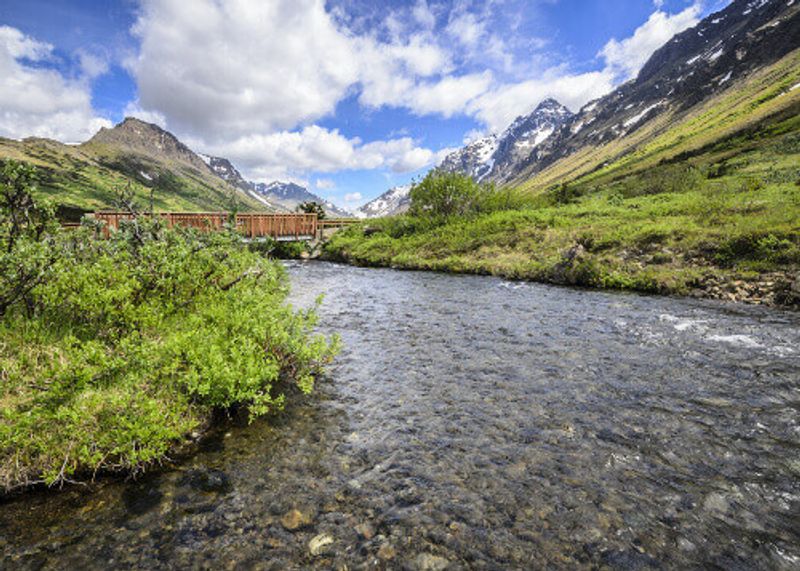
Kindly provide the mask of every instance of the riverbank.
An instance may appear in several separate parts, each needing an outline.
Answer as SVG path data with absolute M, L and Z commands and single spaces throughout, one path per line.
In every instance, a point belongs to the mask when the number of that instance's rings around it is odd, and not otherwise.
M 280 410 L 299 393 L 311 393 L 315 377 L 338 350 L 336 340 L 314 334 L 314 306 L 297 312 L 285 303 L 289 291 L 283 265 L 248 249 L 235 232 L 203 233 L 164 226 L 159 219 L 137 216 L 107 236 L 91 223 L 67 232 L 53 219 L 53 209 L 32 199 L 36 171 L 9 161 L 0 172 L 0 228 L 0 400 L 0 493 L 91 480 L 99 473 L 139 474 L 202 434 L 216 413 L 239 410 L 255 417 Z
M 800 137 L 797 117 L 768 127 L 747 146 L 738 141 L 724 141 L 700 155 L 615 177 L 596 177 L 525 194 L 510 192 L 517 208 L 465 215 L 440 217 L 405 215 L 368 221 L 336 234 L 324 248 L 325 259 L 358 265 L 482 274 L 547 283 L 708 298 L 795 308 L 800 304 Z
M 800 273 L 795 269 L 784 269 L 770 272 L 738 271 L 708 265 L 686 266 L 676 265 L 653 267 L 652 259 L 663 256 L 673 258 L 673 252 L 656 253 L 649 258 L 630 257 L 616 260 L 609 256 L 597 257 L 578 243 L 549 258 L 536 251 L 520 251 L 498 252 L 495 257 L 450 254 L 443 258 L 432 258 L 387 254 L 381 255 L 371 251 L 365 254 L 357 246 L 350 250 L 352 236 L 341 240 L 327 247 L 322 256 L 323 260 L 365 267 L 383 267 L 405 270 L 423 270 L 459 274 L 489 275 L 509 279 L 558 285 L 634 291 L 643 293 L 689 297 L 794 309 L 800 309 Z

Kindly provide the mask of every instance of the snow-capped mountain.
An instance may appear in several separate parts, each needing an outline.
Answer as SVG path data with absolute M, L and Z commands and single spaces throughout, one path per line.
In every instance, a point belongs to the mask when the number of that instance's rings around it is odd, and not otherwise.
M 228 159 L 211 156 L 201 153 L 197 153 L 198 155 L 215 174 L 227 182 L 237 187 L 244 189 L 249 189 L 251 185 L 241 174 Z
M 374 218 L 399 214 L 407 211 L 410 205 L 410 191 L 413 185 L 406 185 L 393 188 L 359 208 L 354 213 L 357 218 Z
M 310 201 L 322 204 L 329 217 L 351 217 L 354 215 L 346 210 L 335 205 L 312 193 L 305 188 L 295 183 L 275 181 L 270 183 L 253 183 L 253 190 L 259 195 L 273 203 L 289 211 L 294 211 L 299 204 Z
M 494 134 L 475 140 L 464 147 L 448 155 L 438 167 L 441 171 L 463 173 L 480 182 L 490 175 L 494 165 L 494 158 L 499 145 L 498 137 Z
M 639 131 L 650 124 L 654 133 L 658 131 L 657 121 L 671 121 L 683 116 L 711 97 L 733 86 L 739 79 L 776 61 L 800 46 L 800 3 L 796 0 L 733 0 L 726 8 L 707 17 L 694 27 L 678 34 L 653 54 L 634 80 L 628 81 L 607 95 L 586 105 L 551 136 L 510 169 L 504 180 L 525 180 L 558 161 L 586 148 L 596 148 L 623 139 L 627 142 L 615 151 L 619 154 L 631 151 L 652 135 Z
M 552 98 L 548 98 L 540 103 L 530 115 L 518 117 L 503 133 L 498 140 L 498 146 L 493 157 L 493 167 L 488 176 L 492 181 L 502 181 L 508 178 L 514 171 L 515 165 L 526 158 L 561 127 L 571 121 L 573 114 L 570 110 Z
M 573 115 L 568 109 L 553 99 L 547 99 L 542 102 L 527 116 L 520 116 L 500 135 L 492 135 L 475 141 L 447 156 L 438 168 L 448 172 L 459 172 L 467 175 L 479 182 L 486 181 L 501 181 L 506 179 L 519 161 L 528 157 L 534 149 L 540 145 L 563 125 L 570 121 Z
M 625 138 L 626 143 L 615 152 L 623 154 L 632 150 L 650 135 L 629 137 L 657 118 L 679 117 L 710 97 L 730 87 L 740 78 L 773 62 L 800 46 L 800 0 L 733 0 L 726 8 L 707 17 L 694 27 L 675 36 L 651 56 L 636 78 L 625 83 L 607 95 L 586 105 L 575 115 L 553 100 L 544 100 L 530 116 L 518 118 L 503 134 L 479 140 L 449 155 L 438 168 L 467 174 L 477 180 L 504 183 L 526 180 L 554 163 L 583 149 L 600 147 Z
M 203 154 L 198 155 L 217 176 L 246 192 L 249 196 L 274 209 L 293 212 L 300 203 L 312 201 L 321 204 L 330 217 L 352 217 L 351 213 L 310 192 L 305 188 L 294 183 L 276 181 L 269 183 L 257 183 L 246 180 L 231 162 L 227 159 Z

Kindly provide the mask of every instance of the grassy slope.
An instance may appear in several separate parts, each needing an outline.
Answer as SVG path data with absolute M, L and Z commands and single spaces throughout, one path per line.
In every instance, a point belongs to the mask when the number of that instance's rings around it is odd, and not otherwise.
M 38 196 L 47 196 L 57 203 L 92 210 L 113 207 L 118 191 L 130 184 L 141 205 L 148 205 L 151 187 L 156 187 L 153 195 L 155 208 L 159 210 L 182 211 L 211 211 L 228 210 L 231 206 L 231 187 L 209 173 L 202 173 L 183 164 L 160 161 L 137 155 L 123 155 L 111 148 L 96 144 L 77 146 L 71 146 L 44 139 L 32 139 L 17 141 L 0 138 L 0 160 L 7 158 L 28 162 L 39 168 Z M 238 191 L 236 195 L 239 208 L 246 210 L 263 210 L 263 205 Z M 148 181 L 140 172 L 163 174 L 160 183 Z
M 697 293 L 712 297 L 796 304 L 800 296 L 791 292 L 791 283 L 800 265 L 800 89 L 787 90 L 800 81 L 800 58 L 796 52 L 679 120 L 673 117 L 645 126 L 626 140 L 568 157 L 522 185 L 530 205 L 523 210 L 496 212 L 439 226 L 407 217 L 371 221 L 367 224 L 380 231 L 367 236 L 359 226 L 337 235 L 326 248 L 328 257 L 364 264 L 483 273 L 552 282 L 670 293 Z M 560 203 L 551 185 L 569 181 L 566 204 Z M 633 154 L 619 155 L 631 143 L 639 147 Z

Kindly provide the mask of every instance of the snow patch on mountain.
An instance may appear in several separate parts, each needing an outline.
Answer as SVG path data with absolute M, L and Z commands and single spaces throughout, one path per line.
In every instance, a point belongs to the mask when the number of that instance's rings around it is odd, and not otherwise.
M 407 211 L 410 205 L 410 191 L 413 185 L 405 185 L 392 188 L 375 199 L 362 206 L 354 213 L 356 217 L 364 219 L 395 215 Z

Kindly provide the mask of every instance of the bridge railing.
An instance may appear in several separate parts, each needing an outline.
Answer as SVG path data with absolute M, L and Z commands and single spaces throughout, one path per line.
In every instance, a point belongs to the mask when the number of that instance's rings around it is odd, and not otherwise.
M 315 238 L 317 230 L 317 215 L 304 213 L 296 214 L 236 213 L 235 220 L 237 229 L 247 238 L 270 237 L 277 239 L 283 239 L 298 240 Z M 203 212 L 199 213 L 166 212 L 154 214 L 164 220 L 169 228 L 175 226 L 197 229 L 201 231 L 221 231 L 230 219 L 230 214 L 225 212 Z M 102 211 L 93 214 L 94 219 L 105 222 L 107 231 L 113 229 L 119 229 L 120 223 L 135 218 L 131 213 Z
M 322 229 L 335 228 L 340 228 L 349 226 L 361 222 L 361 220 L 354 218 L 332 218 L 330 219 L 326 218 L 324 219 L 318 220 L 318 228 Z

